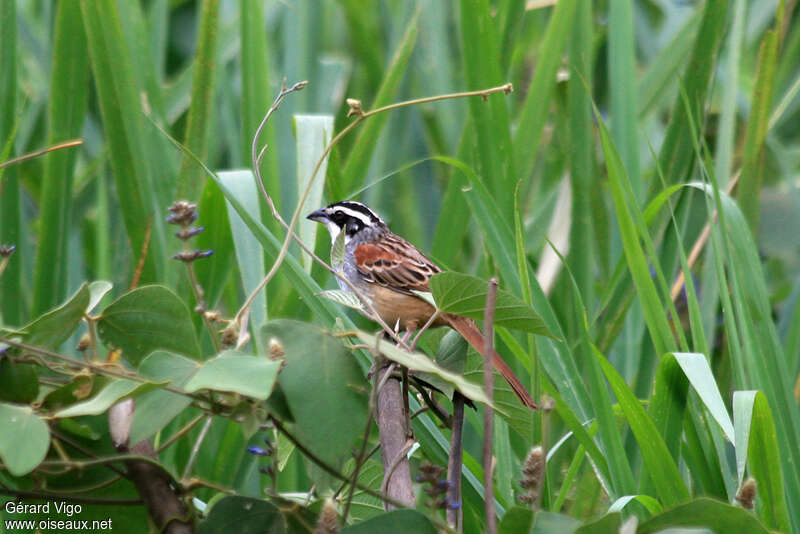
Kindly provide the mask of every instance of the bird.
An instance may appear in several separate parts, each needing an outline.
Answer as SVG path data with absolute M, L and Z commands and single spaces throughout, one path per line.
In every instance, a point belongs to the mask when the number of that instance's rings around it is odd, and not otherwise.
M 335 267 L 340 275 L 351 283 L 363 297 L 367 299 L 385 324 L 411 332 L 426 325 L 437 310 L 429 303 L 414 292 L 430 292 L 429 279 L 442 270 L 411 243 L 391 231 L 381 217 L 363 203 L 346 199 L 316 210 L 307 215 L 307 219 L 323 224 L 331 235 L 332 255 L 338 239 L 344 242 L 344 253 L 340 264 Z M 473 320 L 449 313 L 441 313 L 432 322 L 431 327 L 448 326 L 457 331 L 477 351 L 487 359 L 506 381 L 524 406 L 533 409 L 538 409 L 530 393 L 498 353 L 492 348 L 487 355 L 484 344 L 484 337 Z M 337 277 L 338 285 L 343 291 L 352 292 L 348 284 Z

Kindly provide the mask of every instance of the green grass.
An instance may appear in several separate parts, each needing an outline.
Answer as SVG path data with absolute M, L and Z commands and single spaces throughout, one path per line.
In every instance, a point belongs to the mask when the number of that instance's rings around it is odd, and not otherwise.
M 548 395 L 556 401 L 551 412 L 518 410 L 507 387 L 497 383 L 496 495 L 501 532 L 617 532 L 618 523 L 637 515 L 642 533 L 665 527 L 749 525 L 752 531 L 800 532 L 800 12 L 793 1 L 563 1 L 533 9 L 534 1 L 91 0 L 53 3 L 0 0 L 0 163 L 78 136 L 84 144 L 0 168 L 0 244 L 16 245 L 8 259 L 0 258 L 0 425 L 26 425 L 0 435 L 0 487 L 9 492 L 77 490 L 84 497 L 136 498 L 134 487 L 104 467 L 53 475 L 57 462 L 75 462 L 118 453 L 107 440 L 107 415 L 53 415 L 100 392 L 101 400 L 131 396 L 142 406 L 139 418 L 163 416 L 146 425 L 158 448 L 193 420 L 206 420 L 199 404 L 219 403 L 211 420 L 186 429 L 156 460 L 179 484 L 197 476 L 203 482 L 193 495 L 207 505 L 221 490 L 258 499 L 261 512 L 285 524 L 288 532 L 310 532 L 324 500 L 341 484 L 280 436 L 278 456 L 283 467 L 275 481 L 258 471 L 268 461 L 245 452 L 276 432 L 260 429 L 268 412 L 288 423 L 291 409 L 303 414 L 293 427 L 312 452 L 324 447 L 318 429 L 349 428 L 348 435 L 336 441 L 335 468 L 350 473 L 366 415 L 340 413 L 332 404 L 339 397 L 362 407 L 369 353 L 342 349 L 333 330 L 360 328 L 370 332 L 375 326 L 318 294 L 336 285 L 330 275 L 292 244 L 274 277 L 253 303 L 240 350 L 251 355 L 274 352 L 274 319 L 292 318 L 326 349 L 321 357 L 341 357 L 352 367 L 345 393 L 325 371 L 315 394 L 280 376 L 280 388 L 265 403 L 248 398 L 247 377 L 219 360 L 227 389 L 204 388 L 205 401 L 164 390 L 163 380 L 190 382 L 180 342 L 147 322 L 171 319 L 184 335 L 193 329 L 191 357 L 217 356 L 215 345 L 225 323 L 172 312 L 202 306 L 230 320 L 279 257 L 286 235 L 250 180 L 252 135 L 284 83 L 308 80 L 308 88 L 289 95 L 261 134 L 263 183 L 284 218 L 289 221 L 323 147 L 355 119 L 347 116 L 347 98 L 359 100 L 365 111 L 396 102 L 512 84 L 514 91 L 403 107 L 367 118 L 334 147 L 301 212 L 353 195 L 381 212 L 393 231 L 410 239 L 445 268 L 487 279 L 495 275 L 520 308 L 535 314 L 552 337 L 497 324 L 497 348 L 536 396 Z M 464 430 L 464 532 L 484 531 L 480 413 L 468 413 Z M 358 489 L 344 531 L 394 532 L 393 524 L 440 528 L 444 515 L 420 501 L 417 514 L 385 517 L 376 498 Z M 424 412 L 414 422 L 413 474 L 424 460 L 446 465 L 450 431 Z M 536 510 L 518 502 L 522 464 L 530 448 L 541 443 L 551 453 Z M 184 245 L 167 223 L 167 207 L 175 200 L 196 202 L 204 232 Z M 74 346 L 91 333 L 88 357 L 120 360 L 121 368 L 92 365 L 81 374 L 18 342 L 49 348 L 83 362 Z M 114 397 L 115 368 L 137 373 L 139 347 L 153 347 L 173 352 L 153 368 L 153 360 L 137 374 L 126 377 L 145 383 Z M 121 310 L 135 333 L 121 355 L 108 355 L 119 338 L 95 328 Z M 148 529 L 144 508 L 116 505 L 110 513 L 121 533 Z M 174 295 L 128 307 L 131 286 L 165 285 Z M 302 221 L 297 233 L 324 259 L 329 258 L 327 235 Z M 93 311 L 84 312 L 88 281 L 107 280 L 114 285 Z M 305 507 L 265 497 L 265 489 L 288 494 L 318 490 Z M 188 269 L 170 257 L 186 248 L 215 251 Z M 743 509 L 736 492 L 749 476 L 758 482 L 753 510 Z M 380 462 L 367 462 L 359 483 L 380 491 Z M 462 356 L 467 380 L 481 380 L 476 355 Z M 442 337 L 429 332 L 420 344 L 432 357 Z M 672 286 L 681 272 L 687 282 L 674 300 Z M 536 278 L 540 269 L 555 273 L 552 285 Z M 692 250 L 710 223 L 710 233 L 696 256 Z M 569 212 L 556 200 L 568 184 Z M 551 242 L 569 244 L 550 255 Z

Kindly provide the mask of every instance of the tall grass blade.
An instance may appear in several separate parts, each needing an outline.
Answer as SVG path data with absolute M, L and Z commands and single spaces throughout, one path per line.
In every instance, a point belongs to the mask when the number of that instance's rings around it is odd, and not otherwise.
M 93 74 L 103 119 L 103 123 L 118 194 L 121 200 L 120 208 L 130 243 L 134 265 L 145 254 L 140 283 L 163 279 L 166 260 L 163 215 L 164 206 L 159 203 L 154 191 L 152 162 L 148 155 L 139 85 L 135 77 L 122 33 L 118 12 L 114 3 L 82 0 L 81 5 Z
M 72 186 L 78 149 L 67 149 L 53 152 L 45 156 L 42 192 L 39 205 L 40 217 L 40 229 L 34 275 L 32 313 L 39 315 L 65 299 L 67 295 L 67 271 L 69 251 L 68 242 L 71 231 Z M 58 3 L 56 15 L 53 67 L 51 77 L 51 97 L 48 103 L 48 145 L 80 136 L 86 114 L 88 99 L 89 65 L 86 53 L 86 38 L 79 4 L 75 2 Z
M 191 151 L 203 159 L 207 157 L 211 121 L 212 103 L 217 62 L 216 49 L 218 26 L 219 0 L 203 0 L 198 26 L 198 38 L 197 53 L 192 83 L 191 102 L 188 115 L 184 143 Z M 184 156 L 178 177 L 177 188 L 177 196 L 182 199 L 198 200 L 203 187 L 205 175 L 188 157 Z
M 21 246 L 21 217 L 20 196 L 17 169 L 13 167 L 0 169 L 0 244 L 13 245 L 18 248 L 10 259 L 0 278 L 0 323 L 21 326 L 24 316 L 24 308 L 22 276 L 22 263 L 25 252 Z M 4 161 L 12 152 L 16 127 L 17 103 L 17 25 L 16 4 L 15 0 L 0 0 L 0 70 L 3 74 L 0 83 L 0 147 L 3 147 Z

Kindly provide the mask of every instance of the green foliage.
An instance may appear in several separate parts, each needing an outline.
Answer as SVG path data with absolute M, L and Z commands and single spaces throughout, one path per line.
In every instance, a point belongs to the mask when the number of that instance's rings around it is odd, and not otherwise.
M 28 2 L 0 0 L 0 244 L 5 246 L 0 263 L 0 488 L 27 501 L 79 499 L 90 512 L 107 514 L 121 533 L 154 529 L 120 455 L 147 439 L 155 452 L 148 461 L 190 505 L 198 532 L 314 533 L 324 500 L 331 497 L 341 533 L 439 532 L 445 518 L 416 483 L 417 510 L 383 511 L 383 476 L 368 373 L 376 349 L 433 386 L 434 407 L 450 413 L 455 390 L 477 405 L 478 413 L 467 410 L 463 440 L 463 532 L 485 532 L 484 499 L 495 498 L 500 533 L 606 533 L 704 528 L 717 532 L 800 532 L 800 417 L 796 395 L 800 365 L 800 275 L 798 223 L 800 9 L 786 1 L 612 2 L 461 0 L 456 9 L 435 0 L 414 2 L 191 0 Z M 542 405 L 555 404 L 538 414 L 522 408 L 502 379 L 494 384 L 496 495 L 483 495 L 481 410 L 487 409 L 480 359 L 456 333 L 424 332 L 412 352 L 401 350 L 355 313 L 364 305 L 293 242 L 262 196 L 250 162 L 253 135 L 285 78 L 288 86 L 307 78 L 308 88 L 286 95 L 256 146 L 265 190 L 306 247 L 338 269 L 346 255 L 344 232 L 331 249 L 326 231 L 302 217 L 322 205 L 354 196 L 378 210 L 395 233 L 408 238 L 443 268 L 424 297 L 444 311 L 483 321 L 488 278 L 499 279 L 495 347 Z M 424 461 L 447 464 L 450 432 L 412 393 L 412 477 Z M 523 503 L 522 466 L 530 447 L 541 444 L 547 454 L 534 507 Z M 110 409 L 129 398 L 135 407 L 127 421 L 131 442 L 120 447 L 109 440 Z M 405 100 L 492 88 L 492 94 L 403 105 L 365 118 L 360 114 Z M 178 199 L 197 204 L 196 212 L 170 230 L 167 206 Z M 44 153 L 12 165 L 7 161 L 78 136 L 83 145 Z M 320 167 L 303 205 L 297 205 L 318 162 Z

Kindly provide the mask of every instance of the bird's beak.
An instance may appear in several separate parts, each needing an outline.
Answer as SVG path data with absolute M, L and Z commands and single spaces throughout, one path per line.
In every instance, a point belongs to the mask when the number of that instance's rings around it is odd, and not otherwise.
M 324 223 L 328 221 L 328 217 L 324 210 L 325 209 L 319 209 L 309 214 L 306 218 L 313 221 Z

